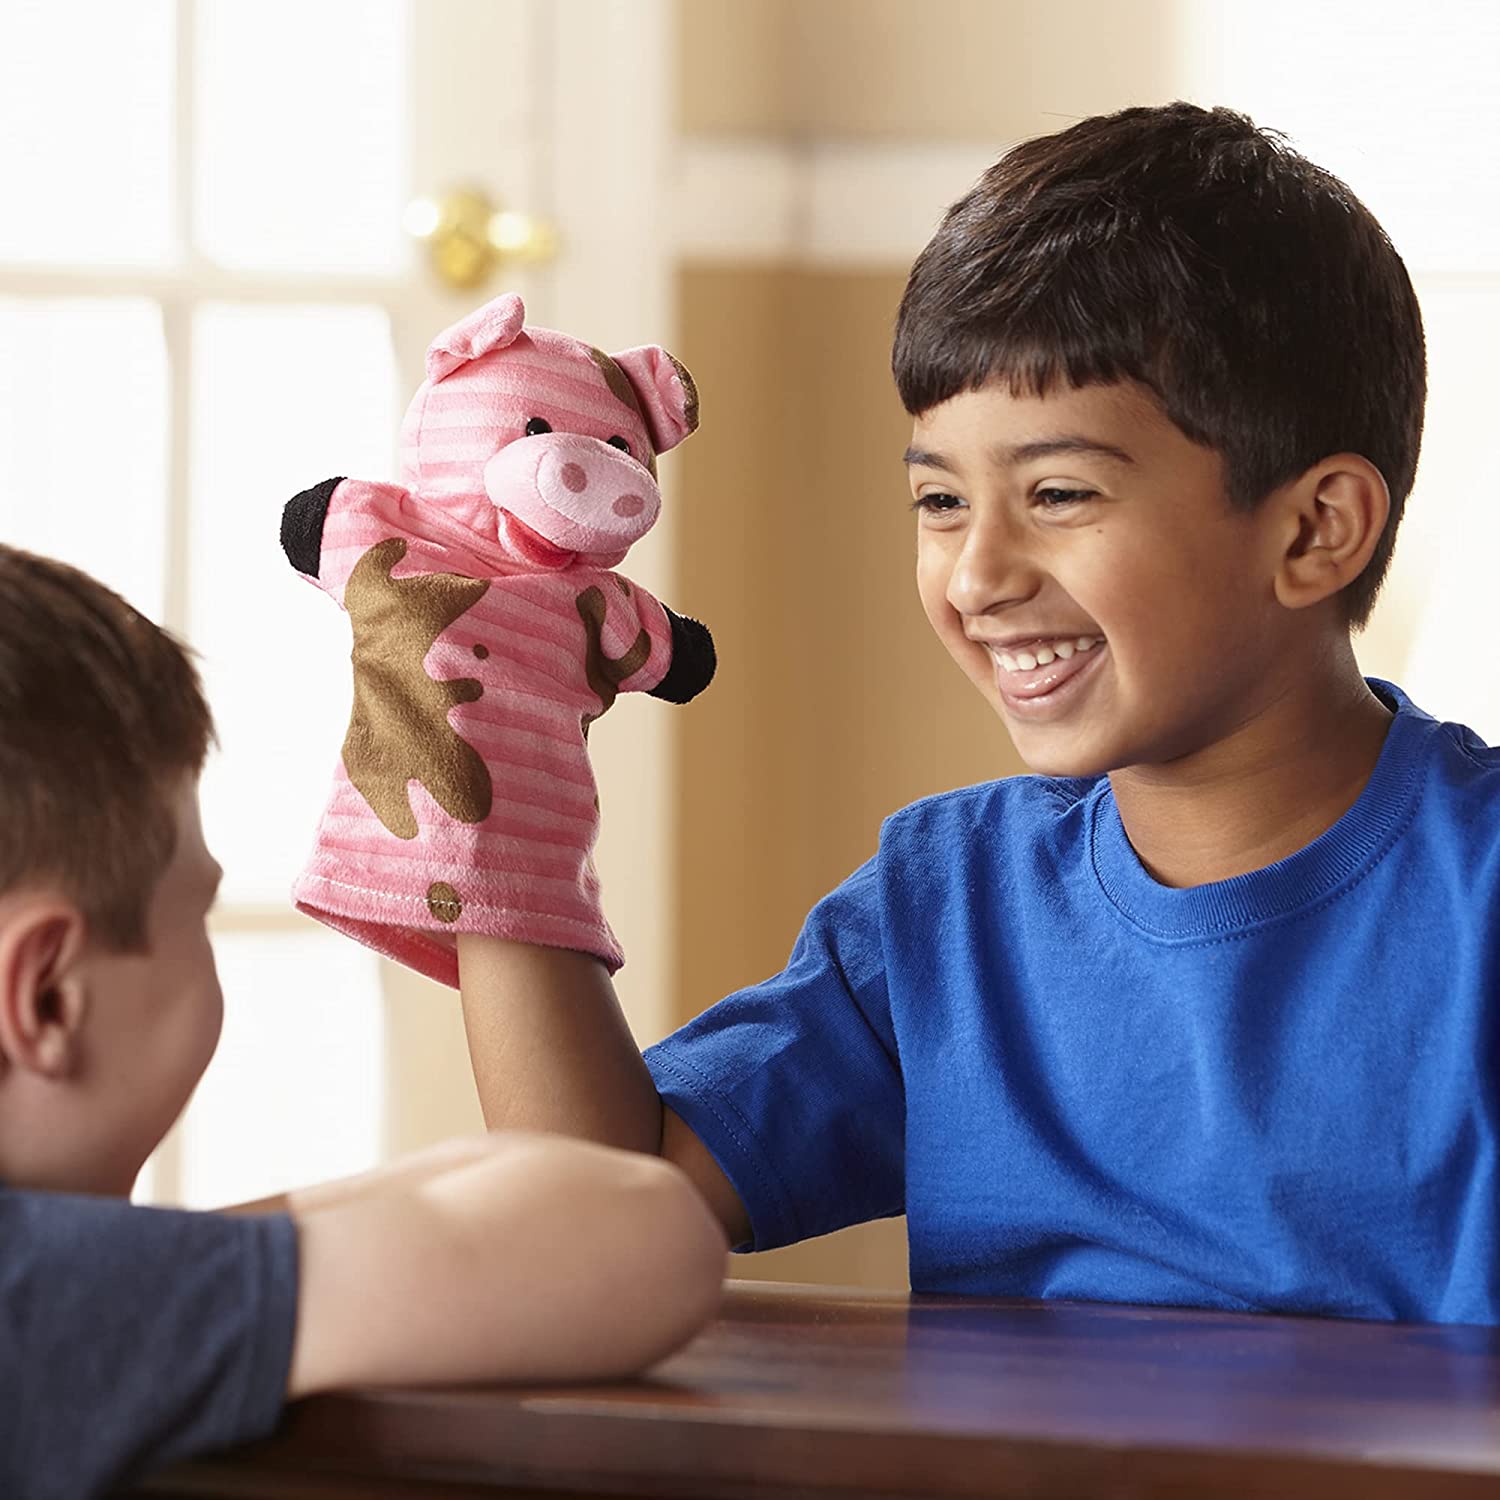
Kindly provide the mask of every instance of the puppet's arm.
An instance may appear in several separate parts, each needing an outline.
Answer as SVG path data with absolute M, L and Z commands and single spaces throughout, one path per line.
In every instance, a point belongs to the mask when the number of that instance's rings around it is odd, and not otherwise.
M 712 636 L 707 627 L 691 617 L 680 616 L 665 606 L 661 606 L 671 631 L 671 658 L 667 672 L 657 684 L 649 690 L 650 695 L 677 704 L 688 703 L 708 686 L 716 671 L 716 653 Z
M 343 475 L 323 481 L 299 494 L 285 504 L 282 515 L 280 535 L 282 547 L 291 565 L 299 572 L 313 579 L 320 579 L 323 536 L 330 505 L 335 492 L 344 481 Z
M 716 654 L 711 632 L 700 621 L 674 613 L 644 588 L 615 575 L 620 590 L 609 593 L 624 610 L 617 627 L 621 641 L 628 641 L 630 633 L 639 630 L 634 662 L 605 663 L 616 670 L 619 691 L 641 691 L 670 703 L 685 704 L 702 692 L 712 680 L 716 666 Z M 599 604 L 601 626 L 604 617 L 602 596 Z M 590 630 L 591 637 L 598 637 L 598 629 Z
M 599 584 L 592 584 L 576 595 L 576 609 L 585 629 L 584 670 L 590 690 L 600 698 L 600 714 L 608 710 L 619 692 L 644 692 L 673 703 L 687 703 L 706 687 L 714 674 L 716 658 L 711 633 L 699 622 L 673 613 L 642 587 L 616 574 Z
M 426 537 L 427 528 L 411 493 L 398 484 L 334 477 L 297 494 L 283 509 L 280 532 L 282 547 L 294 569 L 343 604 L 345 584 L 365 553 L 378 543 L 388 541 L 401 548 L 390 561 L 397 561 L 406 549 L 405 537 Z

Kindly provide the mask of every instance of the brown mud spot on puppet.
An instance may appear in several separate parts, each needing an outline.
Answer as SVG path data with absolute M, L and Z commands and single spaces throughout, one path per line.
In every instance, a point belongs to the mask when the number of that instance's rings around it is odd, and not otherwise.
M 492 780 L 484 760 L 449 724 L 447 714 L 455 704 L 477 701 L 484 689 L 476 678 L 437 680 L 422 665 L 435 640 L 489 590 L 488 582 L 438 572 L 395 579 L 390 574 L 407 552 L 406 540 L 390 537 L 363 554 L 346 584 L 344 602 L 353 626 L 354 704 L 342 754 L 349 779 L 389 831 L 402 839 L 416 838 L 419 828 L 409 800 L 408 783 L 416 779 L 453 819 L 474 825 L 488 816 L 492 803 Z
M 456 890 L 448 883 L 439 881 L 434 883 L 429 887 L 426 898 L 429 910 L 434 917 L 446 923 L 456 922 L 462 914 L 463 902 Z
M 618 694 L 619 684 L 640 670 L 649 658 L 651 647 L 650 635 L 643 627 L 625 655 L 617 659 L 608 658 L 603 645 L 603 634 L 607 605 L 603 591 L 598 586 L 591 586 L 576 597 L 576 606 L 587 635 L 585 669 L 588 685 L 600 700 L 601 707 L 598 713 L 584 715 L 582 724 L 586 736 L 590 725 L 612 706 Z
M 616 399 L 631 410 L 649 433 L 649 425 L 642 410 L 639 398 L 630 380 L 614 359 L 603 350 L 590 346 L 587 351 L 590 358 L 602 374 L 611 393 Z M 635 455 L 655 478 L 657 473 L 656 456 L 649 446 L 645 453 Z

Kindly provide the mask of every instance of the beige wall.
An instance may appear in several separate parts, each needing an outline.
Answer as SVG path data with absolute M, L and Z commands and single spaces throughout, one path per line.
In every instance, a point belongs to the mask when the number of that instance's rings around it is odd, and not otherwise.
M 687 1010 L 781 967 L 803 916 L 816 899 L 873 853 L 881 817 L 919 796 L 1019 768 L 1002 727 L 933 638 L 916 599 L 913 522 L 900 456 L 911 431 L 888 374 L 889 331 L 902 277 L 775 268 L 699 267 L 682 274 L 678 343 L 703 392 L 704 426 L 677 458 L 680 601 L 714 630 L 722 664 L 712 689 L 681 715 L 680 842 L 682 901 L 678 989 Z
M 680 0 L 679 117 L 682 130 L 889 140 L 1015 139 L 1064 126 L 1071 118 L 1168 97 L 1180 89 L 1178 58 L 1169 42 L 1177 0 L 841 0 Z
M 914 528 L 900 456 L 911 431 L 888 376 L 889 329 L 904 278 L 900 273 L 852 274 L 772 267 L 715 266 L 685 269 L 680 282 L 678 347 L 703 390 L 704 426 L 678 457 L 680 606 L 711 624 L 722 659 L 715 685 L 680 716 L 679 861 L 681 888 L 677 988 L 682 1019 L 782 966 L 804 916 L 817 899 L 874 852 L 881 817 L 918 796 L 1021 769 L 998 722 L 930 634 L 913 582 Z M 767 1257 L 735 1261 L 734 1273 L 898 1286 L 906 1284 L 902 1225 L 889 1222 Z

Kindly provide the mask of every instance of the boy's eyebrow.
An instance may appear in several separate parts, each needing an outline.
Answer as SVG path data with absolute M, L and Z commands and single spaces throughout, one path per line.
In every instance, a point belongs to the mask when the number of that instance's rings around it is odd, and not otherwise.
M 1000 466 L 1012 467 L 1041 458 L 1064 454 L 1084 454 L 1111 459 L 1118 462 L 1134 465 L 1134 458 L 1121 448 L 1081 435 L 1061 435 L 1016 445 L 997 445 L 990 450 L 992 456 Z M 908 466 L 921 466 L 954 471 L 953 461 L 947 455 L 913 446 L 906 448 L 902 462 Z
M 902 463 L 907 466 L 918 466 L 951 470 L 952 466 L 951 461 L 944 454 L 909 446 L 903 454 Z
M 1118 447 L 1081 435 L 1072 434 L 1038 440 L 1014 446 L 997 446 L 991 449 L 992 456 L 1003 465 L 1014 466 L 1040 458 L 1063 454 L 1084 454 L 1112 459 L 1132 466 L 1136 462 L 1131 455 Z

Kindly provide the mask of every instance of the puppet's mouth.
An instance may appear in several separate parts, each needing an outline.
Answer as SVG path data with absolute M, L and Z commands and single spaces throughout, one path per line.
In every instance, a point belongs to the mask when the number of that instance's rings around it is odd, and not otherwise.
M 507 540 L 526 560 L 538 566 L 553 569 L 561 568 L 570 564 L 577 555 L 575 551 L 558 547 L 523 522 L 507 509 L 504 513 L 506 522 Z

